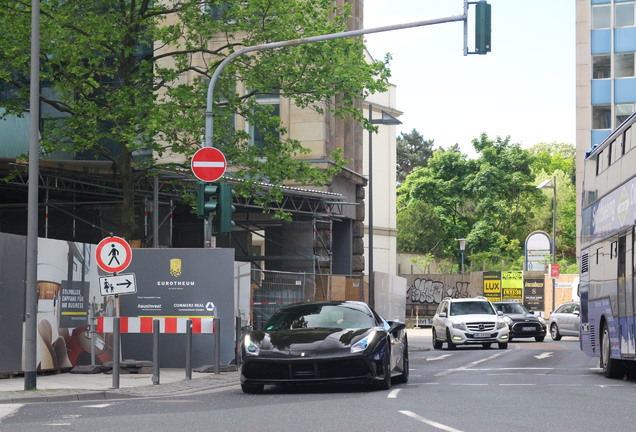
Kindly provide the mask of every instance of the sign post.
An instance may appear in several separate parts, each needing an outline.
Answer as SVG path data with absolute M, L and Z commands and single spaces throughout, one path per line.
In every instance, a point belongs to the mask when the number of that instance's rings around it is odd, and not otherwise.
M 106 272 L 115 273 L 119 273 L 128 267 L 132 259 L 132 249 L 125 239 L 113 236 L 104 239 L 97 244 L 96 253 L 96 260 L 99 267 Z
M 558 278 L 560 275 L 560 265 L 558 264 L 550 264 L 550 274 L 551 278 Z
M 221 178 L 225 172 L 227 164 L 224 154 L 218 149 L 211 147 L 205 147 L 198 150 L 193 156 L 191 162 L 191 168 L 194 175 L 200 180 L 206 182 L 213 182 Z

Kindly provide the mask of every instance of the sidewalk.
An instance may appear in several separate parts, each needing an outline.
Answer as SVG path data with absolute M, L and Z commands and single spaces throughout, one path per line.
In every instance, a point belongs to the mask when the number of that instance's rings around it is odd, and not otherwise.
M 36 390 L 24 391 L 24 380 L 23 376 L 12 378 L 0 379 L 0 403 L 13 403 L 88 400 L 105 400 L 138 397 L 148 397 L 201 391 L 238 384 L 239 380 L 239 372 L 221 372 L 221 374 L 192 372 L 192 380 L 185 380 L 185 369 L 160 369 L 160 379 L 157 385 L 152 385 L 152 374 L 119 374 L 119 389 L 112 388 L 113 380 L 112 375 L 103 373 L 91 374 L 60 373 L 48 375 L 38 374 L 36 382 Z
M 192 380 L 185 380 L 185 369 L 161 368 L 160 373 L 160 379 L 157 385 L 152 385 L 152 374 L 119 374 L 119 389 L 112 388 L 113 378 L 111 374 L 79 374 L 73 373 L 39 374 L 36 380 L 36 390 L 24 391 L 24 376 L 0 379 L 0 403 L 15 403 L 61 401 L 78 401 L 107 400 L 140 397 L 149 397 L 193 393 L 239 384 L 239 372 L 235 371 L 217 374 L 211 373 L 192 372 Z M 408 329 L 409 351 L 425 351 L 430 349 L 430 329 Z

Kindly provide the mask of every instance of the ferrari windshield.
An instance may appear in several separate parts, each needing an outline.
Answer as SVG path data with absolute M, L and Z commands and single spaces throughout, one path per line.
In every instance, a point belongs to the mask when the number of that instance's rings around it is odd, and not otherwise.
M 370 328 L 376 325 L 375 320 L 371 312 L 363 308 L 348 304 L 310 304 L 306 305 L 297 305 L 281 309 L 273 315 L 267 323 L 265 327 L 267 331 L 276 330 L 300 329 L 321 328 Z

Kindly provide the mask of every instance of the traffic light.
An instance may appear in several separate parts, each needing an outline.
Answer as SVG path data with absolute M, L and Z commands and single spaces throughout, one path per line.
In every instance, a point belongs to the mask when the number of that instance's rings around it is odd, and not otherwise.
M 482 0 L 476 3 L 476 15 L 475 32 L 475 53 L 480 54 L 485 54 L 491 51 L 491 5 Z
M 233 195 L 232 187 L 227 183 L 223 182 L 219 184 L 218 203 L 216 214 L 215 223 L 214 225 L 217 233 L 220 234 L 230 233 L 234 224 L 232 220 L 232 214 L 236 208 L 232 205 Z
M 209 218 L 210 215 L 214 216 L 211 228 L 212 234 L 223 234 L 231 232 L 233 226 L 232 215 L 235 209 L 232 204 L 233 196 L 232 187 L 226 182 L 214 183 L 198 182 L 196 214 L 200 219 Z
M 203 219 L 208 217 L 210 213 L 215 211 L 217 207 L 216 195 L 218 190 L 218 185 L 204 182 L 198 182 L 196 214 L 198 218 Z

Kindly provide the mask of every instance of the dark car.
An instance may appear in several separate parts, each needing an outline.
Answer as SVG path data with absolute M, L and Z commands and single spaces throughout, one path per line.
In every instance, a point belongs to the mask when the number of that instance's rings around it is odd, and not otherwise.
M 547 333 L 547 325 L 544 318 L 535 315 L 520 303 L 514 302 L 492 302 L 496 309 L 504 314 L 504 319 L 508 324 L 510 332 L 509 339 L 518 338 L 534 338 L 538 342 L 543 342 Z
M 293 304 L 279 309 L 266 323 L 263 330 L 252 330 L 243 335 L 239 357 L 241 388 L 246 393 L 260 393 L 265 385 L 354 382 L 370 383 L 379 389 L 390 389 L 392 377 L 395 382 L 406 383 L 409 375 L 408 346 L 405 323 L 385 321 L 367 303 L 348 301 L 331 301 Z

